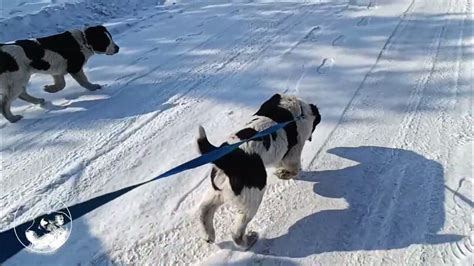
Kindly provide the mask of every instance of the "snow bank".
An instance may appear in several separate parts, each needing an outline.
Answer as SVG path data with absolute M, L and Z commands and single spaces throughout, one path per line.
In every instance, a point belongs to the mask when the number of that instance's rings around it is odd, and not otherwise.
M 130 14 L 155 6 L 163 4 L 166 0 L 87 0 L 79 1 L 75 0 L 51 1 L 41 1 L 25 4 L 25 1 L 2 1 L 2 6 L 0 10 L 0 42 L 5 42 L 18 39 L 29 38 L 53 34 L 73 28 L 80 28 L 87 25 L 101 24 L 114 18 Z

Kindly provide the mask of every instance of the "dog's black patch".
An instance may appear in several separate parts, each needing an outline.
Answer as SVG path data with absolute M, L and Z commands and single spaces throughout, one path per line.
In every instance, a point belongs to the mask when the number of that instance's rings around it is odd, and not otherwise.
M 14 43 L 19 46 L 21 46 L 26 56 L 32 61 L 30 64 L 33 68 L 40 70 L 47 70 L 50 68 L 50 64 L 46 61 L 43 59 L 45 55 L 45 51 L 41 46 L 40 44 L 32 40 L 19 40 Z
M 239 195 L 244 187 L 252 188 L 252 186 L 261 190 L 265 187 L 267 174 L 264 164 L 261 158 L 258 154 L 248 154 L 241 149 L 237 149 L 214 162 L 214 164 L 222 170 L 228 176 L 231 187 L 235 195 Z M 224 143 L 220 146 L 227 146 L 229 143 Z
M 251 128 L 245 128 L 236 133 L 236 136 L 241 140 L 248 139 L 252 137 L 258 133 L 255 129 Z M 258 138 L 253 141 L 263 141 L 263 144 L 267 151 L 269 150 L 271 143 L 270 137 L 269 135 Z
M 50 68 L 50 64 L 47 62 L 43 60 L 38 60 L 40 61 L 34 61 L 30 63 L 30 66 L 36 69 L 45 71 L 49 69 Z
M 256 135 L 258 131 L 252 128 L 245 128 L 236 133 L 235 134 L 238 138 L 242 140 L 243 139 L 248 139 Z
M 103 26 L 93 26 L 95 27 L 90 27 L 88 28 L 84 31 L 87 42 L 93 49 L 94 51 L 101 52 L 106 52 L 106 50 L 110 43 L 110 41 L 107 35 L 107 34 L 111 35 L 110 34 L 107 29 Z
M 260 108 L 254 115 L 267 117 L 278 123 L 286 122 L 294 119 L 293 114 L 288 110 L 280 106 L 281 96 L 280 94 L 274 94 L 270 99 L 263 103 Z M 297 144 L 298 131 L 297 130 L 296 122 L 293 122 L 284 127 L 286 134 L 288 142 L 287 152 L 286 152 L 284 158 L 291 148 Z
M 263 140 L 263 144 L 267 151 L 269 150 L 271 143 L 270 137 L 268 134 L 267 136 L 263 136 L 261 139 Z
M 242 140 L 244 139 L 248 139 L 254 136 L 258 132 L 254 129 L 250 128 L 245 128 L 239 131 L 235 134 L 238 138 Z
M 79 72 L 82 68 L 85 62 L 85 57 L 81 51 L 80 45 L 69 31 L 59 34 L 41 38 L 38 38 L 37 41 L 41 44 L 42 48 L 51 50 L 59 54 L 67 60 L 67 73 L 75 73 Z
M 316 105 L 312 104 L 310 104 L 310 106 L 312 113 L 315 117 L 314 122 L 313 120 L 312 133 L 313 133 L 316 127 L 320 122 L 321 120 L 321 116 L 318 109 Z
M 273 141 L 275 141 L 277 137 L 277 133 L 275 132 L 271 133 L 271 134 Z
M 0 52 L 0 74 L 7 72 L 11 72 L 18 71 L 19 69 L 19 67 L 15 59 L 9 54 L 5 52 L 1 51 Z
M 198 146 L 199 150 L 201 153 L 202 154 L 208 153 L 216 149 L 217 149 L 217 147 L 211 144 L 207 138 L 208 137 L 201 137 L 203 138 L 198 138 L 197 141 Z

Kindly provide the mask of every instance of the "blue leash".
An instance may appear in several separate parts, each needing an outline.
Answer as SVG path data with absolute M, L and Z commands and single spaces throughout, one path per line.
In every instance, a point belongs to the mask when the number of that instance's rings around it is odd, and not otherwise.
M 220 147 L 208 153 L 202 155 L 194 159 L 184 163 L 150 180 L 114 191 L 65 208 L 55 212 L 64 213 L 69 212 L 72 217 L 65 217 L 64 224 L 67 224 L 102 206 L 107 203 L 136 188 L 152 181 L 173 175 L 184 171 L 192 169 L 217 160 L 222 157 L 230 153 L 246 142 L 254 140 L 271 134 L 283 128 L 289 124 L 295 122 L 304 118 L 302 114 L 290 121 L 279 123 L 259 132 L 250 138 L 242 140 L 236 143 Z M 0 264 L 1 264 L 24 248 L 24 244 L 28 245 L 31 244 L 26 237 L 24 232 L 30 229 L 32 224 L 36 221 L 40 221 L 49 214 L 45 214 L 23 223 L 0 233 L 0 243 L 5 244 L 2 248 L 2 252 L 0 252 Z
M 192 169 L 196 168 L 205 164 L 213 162 L 230 153 L 236 149 L 241 145 L 247 142 L 269 135 L 283 128 L 289 124 L 297 121 L 303 119 L 303 115 L 302 114 L 294 119 L 289 121 L 276 124 L 270 127 L 259 132 L 250 138 L 242 140 L 236 143 L 220 147 L 208 153 L 202 155 L 198 157 L 169 170 L 158 176 L 146 182 L 146 183 L 182 172 Z

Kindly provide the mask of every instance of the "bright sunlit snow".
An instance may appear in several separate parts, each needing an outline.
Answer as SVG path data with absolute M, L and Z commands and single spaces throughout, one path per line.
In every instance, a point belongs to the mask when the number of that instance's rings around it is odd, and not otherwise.
M 14 125 L 0 117 L 0 233 L 30 219 L 28 209 L 57 198 L 69 206 L 147 180 L 198 155 L 195 144 L 199 124 L 204 126 L 211 141 L 219 145 L 229 133 L 239 129 L 267 98 L 276 93 L 294 94 L 320 107 L 322 121 L 303 150 L 303 171 L 296 180 L 282 181 L 270 175 L 263 202 L 249 228 L 261 234 L 258 241 L 248 252 L 236 249 L 229 234 L 234 215 L 232 206 L 224 205 L 215 216 L 217 244 L 212 245 L 202 241 L 197 233 L 196 211 L 204 192 L 211 186 L 208 175 L 209 165 L 138 187 L 74 221 L 71 234 L 64 245 L 52 254 L 36 254 L 24 249 L 6 261 L 4 265 L 101 265 L 105 264 L 168 265 L 200 264 L 265 265 L 472 265 L 474 241 L 472 231 L 473 193 L 473 160 L 472 99 L 474 38 L 471 0 L 311 0 L 304 1 L 236 0 L 173 1 L 105 0 L 31 1 L 3 0 L 0 4 L 0 42 L 44 36 L 100 23 L 108 27 L 121 51 L 115 56 L 94 55 L 84 69 L 92 82 L 105 85 L 103 89 L 92 92 L 85 90 L 68 76 L 66 89 L 56 94 L 44 93 L 43 86 L 52 82 L 51 76 L 37 74 L 32 77 L 27 91 L 52 103 L 43 108 L 19 100 L 15 101 L 12 111 L 25 117 Z

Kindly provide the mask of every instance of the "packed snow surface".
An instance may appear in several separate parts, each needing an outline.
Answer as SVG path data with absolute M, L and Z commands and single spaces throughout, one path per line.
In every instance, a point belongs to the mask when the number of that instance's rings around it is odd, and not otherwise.
M 219 144 L 231 132 L 239 129 L 267 98 L 276 93 L 294 94 L 320 107 L 322 122 L 316 129 L 312 142 L 307 142 L 302 156 L 303 170 L 296 180 L 282 181 L 270 175 L 263 203 L 249 228 L 260 233 L 260 240 L 248 251 L 239 250 L 231 243 L 230 226 L 233 222 L 233 207 L 225 204 L 216 215 L 217 244 L 211 245 L 201 240 L 196 231 L 197 219 L 195 212 L 205 191 L 210 187 L 207 166 L 153 182 L 136 188 L 74 221 L 71 234 L 65 245 L 52 254 L 36 254 L 24 249 L 6 261 L 4 265 L 59 264 L 221 264 L 346 265 L 350 264 L 391 265 L 472 265 L 473 248 L 472 83 L 474 42 L 471 0 L 231 1 L 216 0 L 167 2 L 157 1 L 20 1 L 4 0 L 0 6 L 0 42 L 51 34 L 71 28 L 100 23 L 108 26 L 121 50 L 116 56 L 94 56 L 85 68 L 91 81 L 106 85 L 101 91 L 88 92 L 68 77 L 66 89 L 56 94 L 46 94 L 41 88 L 52 81 L 51 76 L 33 75 L 27 91 L 52 103 L 43 108 L 17 100 L 12 112 L 24 115 L 24 119 L 12 125 L 1 117 L 0 233 L 32 218 L 28 210 L 56 199 L 70 206 L 149 179 L 198 155 L 194 145 L 199 123 L 205 127 L 212 143 Z

